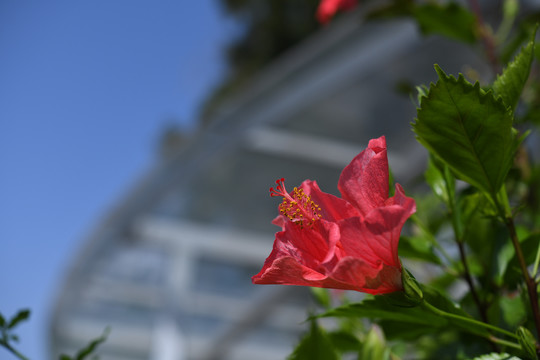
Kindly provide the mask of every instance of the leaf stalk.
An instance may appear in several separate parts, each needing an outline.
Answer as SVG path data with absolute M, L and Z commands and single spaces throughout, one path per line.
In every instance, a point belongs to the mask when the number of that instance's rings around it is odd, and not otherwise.
M 479 326 L 491 331 L 499 333 L 512 338 L 518 341 L 518 337 L 513 333 L 506 330 L 487 323 L 482 322 L 474 319 L 446 312 L 432 305 L 426 301 L 424 301 L 421 306 L 426 309 L 437 315 L 450 320 L 456 320 L 462 322 L 466 322 L 472 325 Z M 485 336 L 488 340 L 492 340 L 493 336 L 490 334 Z M 513 344 L 518 347 L 521 348 L 521 346 L 517 344 Z

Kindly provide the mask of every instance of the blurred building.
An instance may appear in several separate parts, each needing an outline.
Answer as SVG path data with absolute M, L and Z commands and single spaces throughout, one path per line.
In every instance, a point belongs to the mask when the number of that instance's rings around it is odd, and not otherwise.
M 437 78 L 432 65 L 438 62 L 448 73 L 467 72 L 462 63 L 479 70 L 485 69 L 480 55 L 471 48 L 439 37 L 421 37 L 413 22 L 406 20 L 363 23 L 357 11 L 326 27 L 265 69 L 242 91 L 232 97 L 219 109 L 210 125 L 187 140 L 170 132 L 164 139 L 161 155 L 152 168 L 95 230 L 74 260 L 56 304 L 52 321 L 51 352 L 55 359 L 60 352 L 74 353 L 110 325 L 112 332 L 106 344 L 100 348 L 103 360 L 145 359 L 166 360 L 218 360 L 283 359 L 288 355 L 305 327 L 306 307 L 310 300 L 308 289 L 285 286 L 254 286 L 249 278 L 259 271 L 272 246 L 276 227 L 269 222 L 277 215 L 278 200 L 269 197 L 268 190 L 277 178 L 284 177 L 290 189 L 305 179 L 316 179 L 323 190 L 337 195 L 337 181 L 342 168 L 374 138 L 386 135 L 390 165 L 396 180 L 410 192 L 425 161 L 425 155 L 409 127 L 416 114 L 415 100 L 405 91 L 410 85 L 427 84 Z

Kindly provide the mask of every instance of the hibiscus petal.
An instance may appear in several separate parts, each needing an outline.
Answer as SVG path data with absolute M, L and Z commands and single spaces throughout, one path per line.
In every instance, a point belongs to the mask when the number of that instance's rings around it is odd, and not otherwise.
M 387 205 L 399 205 L 409 210 L 411 216 L 416 210 L 416 205 L 414 199 L 406 196 L 404 190 L 400 184 L 396 183 L 395 186 L 395 195 L 387 200 Z
M 296 224 L 290 221 L 284 221 L 284 231 L 278 232 L 275 239 L 272 252 L 266 260 L 261 271 L 257 275 L 253 277 L 253 281 L 269 281 L 268 276 L 274 276 L 283 265 L 281 263 L 285 258 L 292 259 L 298 265 L 295 273 L 291 278 L 298 278 L 301 274 L 309 274 L 310 279 L 317 278 L 317 273 L 324 277 L 325 268 L 322 264 L 334 256 L 335 245 L 339 239 L 339 229 L 337 224 L 318 219 L 311 228 L 307 226 L 303 228 Z M 285 263 L 291 266 L 290 259 Z M 287 279 L 291 276 L 287 274 Z M 296 285 L 302 285 L 297 282 Z M 303 275 L 300 278 L 304 279 Z
M 363 220 L 357 218 L 347 219 L 339 222 L 340 231 L 341 237 L 338 246 L 343 249 L 343 253 L 360 259 L 373 266 L 379 259 L 386 265 L 399 267 L 398 248 L 400 234 L 403 226 L 406 221 L 416 210 L 414 200 L 405 196 L 402 187 L 396 183 L 396 194 L 392 199 L 391 204 L 371 210 Z
M 326 278 L 326 276 L 306 266 L 299 263 L 295 257 L 285 256 L 273 259 L 269 261 L 271 254 L 260 273 L 252 277 L 253 284 L 277 284 L 292 285 L 317 286 L 312 284 L 317 282 Z
M 283 231 L 285 228 L 285 224 L 288 220 L 285 216 L 281 215 L 278 215 L 272 222 L 272 224 L 276 225 L 282 228 Z
M 386 282 L 377 277 L 377 273 L 373 273 L 374 279 L 354 276 L 354 281 L 352 281 L 346 276 L 342 276 L 347 282 L 341 281 L 331 276 L 325 275 L 298 263 L 297 259 L 288 256 L 279 258 L 272 262 L 271 266 L 265 269 L 258 274 L 252 277 L 253 284 L 277 284 L 288 285 L 307 286 L 347 290 L 352 290 L 368 292 L 373 294 L 391 292 L 397 289 L 401 290 L 401 283 L 395 284 L 389 279 L 394 279 L 395 275 L 385 275 Z M 344 261 L 340 271 L 344 273 L 353 268 L 358 269 L 359 267 L 354 265 L 350 265 Z M 373 287 L 377 285 L 381 285 L 380 292 Z
M 388 197 L 388 165 L 385 136 L 370 140 L 368 147 L 353 159 L 349 165 L 342 172 L 338 184 L 338 188 L 342 195 L 342 198 L 356 207 L 364 217 L 371 210 L 383 205 Z
M 393 255 L 389 247 L 390 241 L 383 236 L 381 237 L 371 232 L 360 218 L 352 218 L 341 221 L 338 223 L 340 230 L 341 237 L 338 246 L 341 249 L 339 255 L 344 256 L 353 256 L 374 267 L 382 260 L 384 263 L 394 265 Z
M 319 268 L 321 263 L 325 262 L 329 258 L 333 256 L 336 244 L 339 240 L 339 227 L 334 223 L 328 222 L 324 220 L 319 220 L 314 223 L 312 227 L 301 227 L 289 221 L 285 225 L 286 231 L 276 234 L 276 241 L 283 245 L 287 244 L 288 253 L 292 255 L 302 263 L 314 269 Z
M 304 191 L 321 209 L 322 218 L 328 221 L 335 222 L 342 219 L 352 217 L 357 217 L 361 215 L 356 208 L 346 201 L 333 195 L 321 191 L 316 181 L 306 180 L 301 185 L 301 187 Z
M 355 0 L 322 0 L 319 5 L 317 11 L 316 16 L 319 22 L 323 24 L 328 23 L 338 10 L 348 10 L 352 8 L 356 5 L 357 1 Z
M 393 256 L 393 261 L 390 265 L 395 265 L 399 263 L 398 253 L 398 249 L 400 234 L 403 226 L 407 220 L 416 210 L 416 204 L 414 199 L 406 196 L 403 189 L 400 184 L 395 184 L 395 196 L 388 200 L 392 204 L 373 211 L 366 219 L 366 224 L 372 233 L 377 233 L 379 238 L 383 238 L 388 240 L 388 246 Z
M 349 289 L 368 293 L 376 295 L 379 294 L 389 293 L 402 290 L 401 267 L 391 266 L 384 264 L 380 262 L 374 267 L 357 258 L 347 256 L 339 261 L 330 277 L 340 283 L 345 283 L 349 285 Z

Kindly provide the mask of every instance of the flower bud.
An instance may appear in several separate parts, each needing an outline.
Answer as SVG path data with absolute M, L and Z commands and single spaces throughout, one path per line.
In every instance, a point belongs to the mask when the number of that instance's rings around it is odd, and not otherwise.
M 402 279 L 403 291 L 394 292 L 382 295 L 390 305 L 400 307 L 407 307 L 405 308 L 415 307 L 421 304 L 423 300 L 423 293 L 418 283 L 415 279 L 406 269 L 402 267 Z
M 402 267 L 402 280 L 404 292 L 408 300 L 417 305 L 423 301 L 423 293 L 421 289 L 419 284 L 411 273 L 406 269 Z
M 517 337 L 518 335 L 518 340 L 524 352 L 528 358 L 533 359 L 538 359 L 537 355 L 536 346 L 536 341 L 534 337 L 530 331 L 521 325 L 516 332 Z

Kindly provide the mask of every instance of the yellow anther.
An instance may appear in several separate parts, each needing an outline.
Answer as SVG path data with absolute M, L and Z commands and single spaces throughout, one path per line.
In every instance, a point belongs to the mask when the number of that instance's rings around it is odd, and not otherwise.
M 276 181 L 277 186 L 274 188 L 270 188 L 270 196 L 282 196 L 283 201 L 279 206 L 279 212 L 285 216 L 294 223 L 300 226 L 301 230 L 306 224 L 312 227 L 315 221 L 323 217 L 320 213 L 321 209 L 312 199 L 311 196 L 305 194 L 304 189 L 296 187 L 294 187 L 292 193 L 287 192 L 284 185 L 284 180 L 283 178 Z

